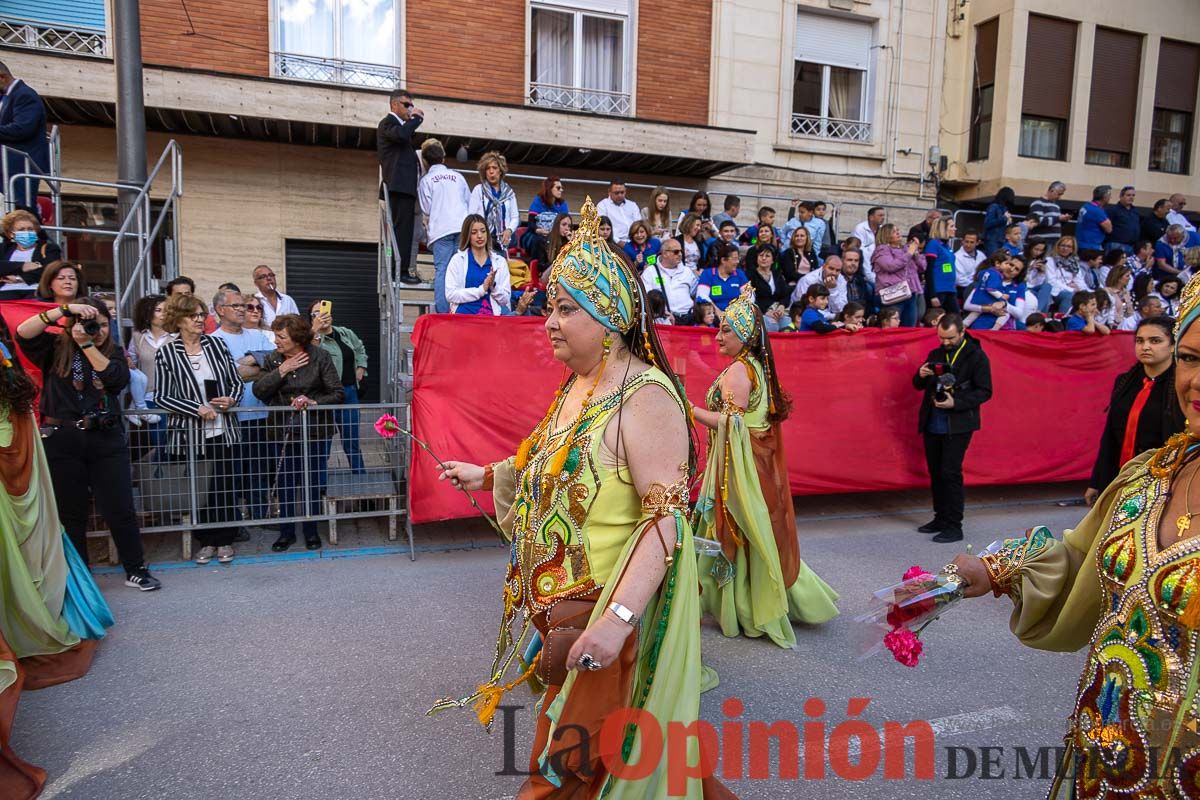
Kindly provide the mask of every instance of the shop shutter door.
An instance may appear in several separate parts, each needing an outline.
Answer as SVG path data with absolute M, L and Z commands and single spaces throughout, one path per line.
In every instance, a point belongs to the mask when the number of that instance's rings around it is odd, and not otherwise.
M 285 244 L 285 269 L 283 290 L 294 298 L 302 313 L 306 313 L 311 301 L 326 299 L 332 301 L 334 324 L 352 329 L 363 342 L 368 355 L 367 393 L 361 402 L 378 402 L 380 372 L 380 297 L 377 272 L 377 245 L 373 243 L 358 243 L 294 240 L 288 239 Z

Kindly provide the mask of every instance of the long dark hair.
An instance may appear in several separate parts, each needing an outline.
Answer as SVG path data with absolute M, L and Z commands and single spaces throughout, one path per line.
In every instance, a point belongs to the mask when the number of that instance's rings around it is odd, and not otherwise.
M 1185 419 L 1174 388 L 1175 364 L 1173 357 L 1171 365 L 1159 376 L 1159 380 L 1166 381 L 1167 390 L 1163 395 L 1160 413 L 1169 430 L 1180 430 L 1184 428 Z M 1113 390 L 1112 397 L 1114 399 L 1128 392 L 1142 380 L 1146 375 L 1143 365 L 1139 361 L 1119 378 Z M 1147 326 L 1159 327 L 1171 343 L 1175 343 L 1174 330 L 1174 319 L 1166 316 L 1155 316 L 1142 319 L 1136 328 L 1136 332 Z
M 1005 186 L 1000 189 L 996 194 L 994 198 L 994 202 L 1000 204 L 1007 210 L 1011 211 L 1015 203 L 1015 192 L 1011 187 Z
M 769 402 L 768 421 L 774 424 L 781 423 L 789 417 L 792 404 L 791 398 L 783 389 L 779 381 L 769 337 L 766 331 L 764 320 L 761 310 L 756 307 L 754 308 L 755 320 L 755 333 L 745 345 L 743 351 L 760 361 L 764 368 Z
M 541 190 L 538 195 L 547 209 L 553 209 L 557 202 L 553 199 L 552 190 L 555 184 L 560 183 L 560 178 L 556 175 L 550 175 L 543 180 Z
M 52 372 L 63 378 L 71 376 L 71 367 L 75 354 L 81 352 L 71 333 L 75 319 L 64 320 L 63 329 L 55 346 Z M 110 318 L 107 306 L 99 299 L 90 296 L 77 299 L 75 303 L 90 306 L 98 311 L 97 321 L 110 333 L 102 344 L 96 344 L 97 349 L 109 359 L 116 357 L 117 351 L 109 328 Z
M 22 415 L 31 413 L 38 393 L 37 386 L 24 370 L 17 358 L 11 335 L 4 321 L 0 317 L 0 407 L 6 407 L 13 413 Z
M 470 214 L 465 217 L 461 228 L 458 246 L 458 250 L 468 250 L 471 248 L 470 239 L 470 230 L 473 224 L 478 223 L 483 224 L 487 234 L 487 242 L 485 246 L 490 252 L 500 252 L 501 250 L 483 216 L 478 214 Z
M 564 218 L 570 220 L 572 216 L 568 213 L 560 213 L 555 217 L 548 237 L 547 256 L 548 264 L 538 266 L 540 271 L 548 275 L 550 266 L 553 264 L 562 248 L 568 243 L 568 240 L 563 238 L 559 232 L 560 225 Z

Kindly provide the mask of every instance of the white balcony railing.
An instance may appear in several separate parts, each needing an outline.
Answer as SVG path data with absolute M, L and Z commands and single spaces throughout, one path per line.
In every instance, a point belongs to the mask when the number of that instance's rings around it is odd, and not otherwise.
M 629 116 L 631 112 L 631 101 L 629 93 L 600 90 L 541 83 L 531 83 L 528 96 L 529 103 L 536 106 L 583 111 L 609 115 Z
M 394 89 L 400 85 L 400 67 L 350 61 L 339 59 L 275 52 L 273 59 L 273 76 L 298 80 L 332 83 L 381 89 Z
M 61 27 L 55 27 L 8 18 L 0 16 L 0 44 L 4 45 L 101 57 L 106 56 L 106 36 L 102 33 L 89 30 L 79 30 Z
M 793 135 L 857 142 L 869 142 L 871 138 L 871 123 L 866 121 L 847 120 L 803 114 L 792 114 L 791 131 Z

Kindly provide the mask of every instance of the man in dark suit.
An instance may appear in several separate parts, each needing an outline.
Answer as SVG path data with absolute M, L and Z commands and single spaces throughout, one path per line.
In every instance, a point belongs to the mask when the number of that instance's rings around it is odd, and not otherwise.
M 980 429 L 980 406 L 991 398 L 993 389 L 989 361 L 979 343 L 965 332 L 962 317 L 948 312 L 942 318 L 937 329 L 940 346 L 934 349 L 913 378 L 913 388 L 924 392 L 919 417 L 919 430 L 923 437 L 935 513 L 933 521 L 917 529 L 922 532 L 938 534 L 932 540 L 941 543 L 963 540 L 962 524 L 964 508 L 963 463 L 973 433 Z
M 49 170 L 49 143 L 46 131 L 46 114 L 44 105 L 38 93 L 13 75 L 5 64 L 0 63 L 0 145 L 8 147 L 7 161 L 8 175 Z M 37 215 L 36 199 L 40 180 L 18 181 L 12 199 L 17 207 L 25 208 Z M 36 168 L 30 170 L 20 153 L 28 154 Z M 0 194 L 6 193 L 9 189 L 7 185 L 0 187 Z
M 420 283 L 411 260 L 420 163 L 413 140 L 414 133 L 424 120 L 424 111 L 414 106 L 412 95 L 407 90 L 397 89 L 390 96 L 390 113 L 381 120 L 377 128 L 377 157 L 382 169 L 382 175 L 387 187 L 401 270 L 400 281 L 407 284 Z

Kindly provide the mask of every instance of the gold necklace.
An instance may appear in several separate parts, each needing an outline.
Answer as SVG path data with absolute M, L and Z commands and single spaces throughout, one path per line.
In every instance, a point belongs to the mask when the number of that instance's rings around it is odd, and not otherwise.
M 1189 478 L 1185 491 L 1185 513 L 1176 520 L 1177 534 L 1177 539 L 1182 539 L 1191 526 L 1191 520 L 1198 512 L 1190 512 L 1190 491 L 1194 482 L 1197 472 L 1200 471 L 1200 467 L 1193 468 L 1193 473 Z

